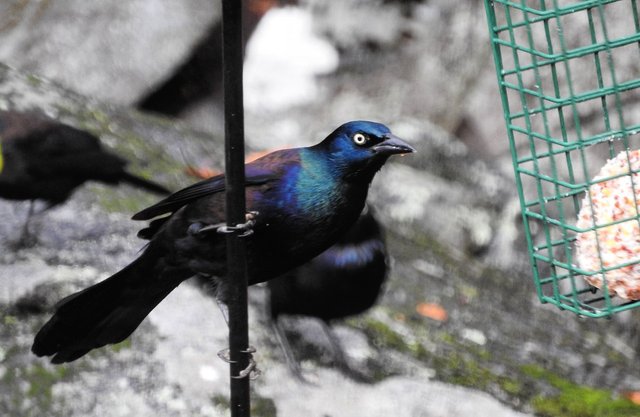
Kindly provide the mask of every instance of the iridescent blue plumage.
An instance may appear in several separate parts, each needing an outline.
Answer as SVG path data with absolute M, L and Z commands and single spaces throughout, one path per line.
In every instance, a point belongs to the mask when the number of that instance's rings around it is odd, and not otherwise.
M 375 174 L 391 155 L 413 152 L 413 148 L 391 134 L 387 128 L 377 123 L 360 121 L 344 124 L 315 146 L 273 152 L 246 165 L 246 199 L 248 211 L 257 212 L 253 233 L 246 240 L 248 282 L 253 284 L 274 278 L 318 255 L 338 240 L 357 219 L 364 205 L 369 185 Z M 219 176 L 197 183 L 178 192 L 133 216 L 137 220 L 148 220 L 165 215 L 152 221 L 148 227 L 140 231 L 139 236 L 151 240 L 141 256 L 124 269 L 106 280 L 67 298 L 60 304 L 54 316 L 37 334 L 32 350 L 38 355 L 57 355 L 51 360 L 56 363 L 72 361 L 94 348 L 124 340 L 160 301 L 183 281 L 195 275 L 212 277 L 216 285 L 218 297 L 226 303 L 226 238 L 216 232 L 198 233 L 210 226 L 225 222 L 224 176 Z
M 328 266 L 332 266 L 338 270 L 342 269 L 347 271 L 351 269 L 358 268 L 368 265 L 375 258 L 376 254 L 384 251 L 384 246 L 383 242 L 377 239 L 369 239 L 358 244 L 347 242 L 338 247 L 334 246 L 323 252 L 323 260 L 326 260 Z

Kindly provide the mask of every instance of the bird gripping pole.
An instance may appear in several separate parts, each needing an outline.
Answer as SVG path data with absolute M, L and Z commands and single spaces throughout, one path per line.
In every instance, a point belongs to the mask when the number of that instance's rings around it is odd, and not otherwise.
M 228 227 L 244 223 L 246 210 L 245 201 L 243 89 L 242 0 L 222 0 L 223 58 L 224 111 L 225 119 L 225 159 L 226 189 L 226 214 Z M 229 344 L 230 366 L 230 405 L 232 417 L 250 417 L 249 376 L 240 377 L 241 372 L 249 366 L 248 341 L 248 316 L 247 297 L 246 254 L 244 240 L 236 233 L 227 235 L 227 257 L 229 285 Z

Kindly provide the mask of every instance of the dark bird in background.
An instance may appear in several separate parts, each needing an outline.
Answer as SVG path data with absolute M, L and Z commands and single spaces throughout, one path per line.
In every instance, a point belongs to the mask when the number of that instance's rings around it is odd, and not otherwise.
M 43 200 L 46 204 L 45 210 L 66 201 L 77 187 L 88 181 L 97 181 L 109 184 L 126 183 L 159 194 L 170 194 L 166 188 L 153 182 L 134 175 L 124 170 L 127 162 L 122 158 L 103 149 L 97 137 L 86 132 L 32 113 L 0 112 L 0 137 L 3 162 L 3 167 L 0 173 L 0 198 L 12 200 L 32 200 L 23 234 L 28 233 L 28 223 L 33 211 L 33 200 Z
M 392 134 L 386 126 L 374 122 L 356 121 L 342 125 L 321 142 L 314 146 L 276 151 L 245 165 L 246 180 L 245 185 L 247 208 L 253 217 L 252 234 L 246 236 L 247 267 L 249 285 L 272 279 L 312 259 L 336 242 L 358 218 L 364 206 L 370 184 L 374 176 L 391 155 L 414 152 L 413 148 Z M 166 215 L 152 221 L 148 227 L 140 231 L 138 236 L 151 240 L 142 254 L 128 266 L 108 279 L 64 299 L 58 304 L 55 314 L 36 335 L 32 350 L 38 356 L 53 356 L 52 363 L 71 362 L 95 348 L 122 341 L 130 335 L 155 306 L 183 281 L 195 275 L 212 277 L 219 302 L 227 303 L 226 239 L 218 230 L 225 220 L 224 176 L 217 176 L 186 188 L 133 216 L 137 220 L 147 220 Z
M 383 229 L 373 215 L 372 208 L 368 205 L 356 222 L 340 240 L 324 252 L 307 263 L 279 277 L 268 282 L 269 294 L 269 312 L 270 318 L 290 369 L 298 379 L 304 380 L 298 363 L 295 358 L 280 319 L 281 315 L 301 315 L 320 319 L 322 327 L 332 347 L 335 359 L 340 367 L 349 374 L 356 374 L 349 367 L 339 343 L 338 339 L 332 331 L 330 325 L 333 320 L 359 314 L 373 306 L 377 300 L 387 276 L 387 257 Z

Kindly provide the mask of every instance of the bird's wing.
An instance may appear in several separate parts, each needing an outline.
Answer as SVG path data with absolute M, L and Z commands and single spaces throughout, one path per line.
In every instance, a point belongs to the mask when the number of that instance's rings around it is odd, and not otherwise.
M 134 220 L 148 220 L 161 215 L 174 212 L 189 203 L 203 197 L 225 191 L 225 175 L 219 175 L 194 184 L 176 192 L 163 200 L 135 214 L 132 218 Z M 245 176 L 245 186 L 258 185 L 264 184 L 278 178 L 274 173 L 263 169 L 255 169 L 247 164 Z

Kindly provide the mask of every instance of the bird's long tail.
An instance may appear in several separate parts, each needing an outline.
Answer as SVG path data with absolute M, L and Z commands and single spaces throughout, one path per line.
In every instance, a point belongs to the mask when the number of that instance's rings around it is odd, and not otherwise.
M 141 256 L 118 273 L 103 281 L 69 296 L 59 302 L 54 315 L 40 330 L 36 336 L 31 351 L 39 356 L 53 356 L 52 363 L 61 363 L 73 361 L 84 355 L 91 350 L 106 345 L 120 342 L 127 338 L 153 309 L 175 288 L 185 279 L 189 277 L 184 271 L 170 271 L 160 265 L 162 261 L 148 249 Z
M 171 193 L 167 188 L 159 184 L 154 182 L 137 176 L 125 171 L 120 175 L 120 180 L 128 183 L 131 185 L 141 188 L 154 193 L 167 195 Z

